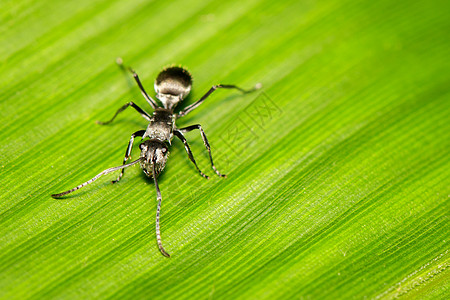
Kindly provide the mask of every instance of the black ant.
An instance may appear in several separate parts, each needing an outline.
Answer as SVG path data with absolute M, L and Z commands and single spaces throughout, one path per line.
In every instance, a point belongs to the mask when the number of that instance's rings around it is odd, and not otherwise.
M 107 169 L 103 171 L 91 179 L 67 191 L 51 195 L 54 199 L 75 191 L 93 182 L 103 175 L 119 170 L 122 170 L 117 179 L 111 182 L 117 183 L 124 174 L 125 168 L 139 163 L 146 176 L 153 178 L 155 185 L 157 198 L 156 227 L 156 236 L 159 249 L 164 256 L 171 257 L 162 246 L 160 230 L 160 211 L 162 198 L 157 179 L 158 174 L 162 172 L 168 159 L 169 152 L 168 148 L 175 134 L 183 143 L 189 158 L 195 166 L 197 170 L 203 178 L 210 179 L 198 167 L 187 141 L 183 134 L 195 129 L 199 130 L 205 146 L 208 151 L 211 165 L 216 174 L 221 177 L 227 177 L 218 171 L 213 162 L 209 143 L 202 126 L 198 124 L 182 128 L 177 128 L 175 123 L 177 119 L 183 117 L 196 108 L 212 93 L 219 88 L 236 89 L 244 93 L 248 93 L 260 88 L 260 83 L 248 91 L 234 85 L 225 85 L 221 84 L 212 86 L 208 92 L 196 102 L 186 107 L 178 113 L 174 113 L 175 107 L 191 92 L 192 78 L 190 74 L 185 68 L 173 66 L 162 70 L 157 77 L 154 86 L 156 93 L 156 98 L 162 103 L 163 107 L 159 106 L 156 101 L 147 94 L 136 72 L 131 68 L 127 68 L 132 74 L 143 96 L 154 110 L 152 116 L 146 112 L 133 102 L 129 102 L 119 108 L 111 120 L 104 122 L 96 122 L 102 126 L 111 123 L 119 113 L 131 106 L 144 118 L 149 122 L 146 130 L 140 130 L 132 134 L 126 150 L 123 165 Z M 140 158 L 127 164 L 133 145 L 135 137 L 149 138 L 140 144 Z M 121 58 L 116 61 L 120 67 L 124 69 Z

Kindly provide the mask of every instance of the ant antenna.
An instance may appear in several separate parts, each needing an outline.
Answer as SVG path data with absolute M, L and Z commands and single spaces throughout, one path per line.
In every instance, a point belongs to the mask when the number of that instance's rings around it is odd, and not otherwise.
M 81 184 L 76 187 L 61 193 L 50 195 L 54 198 L 60 198 L 60 197 L 75 191 L 93 182 L 103 175 L 113 172 L 117 170 L 123 169 L 138 163 L 143 159 L 141 158 L 138 159 L 130 163 L 126 164 L 120 166 L 107 169 L 103 171 L 91 179 Z
M 170 256 L 164 249 L 162 245 L 160 229 L 160 213 L 162 198 L 156 176 L 157 176 L 155 168 L 156 162 L 156 149 L 153 153 L 152 166 L 152 173 L 154 180 L 156 190 L 157 194 L 157 198 L 158 204 L 157 203 L 156 222 L 156 235 L 158 246 L 162 254 L 167 257 L 171 257 Z

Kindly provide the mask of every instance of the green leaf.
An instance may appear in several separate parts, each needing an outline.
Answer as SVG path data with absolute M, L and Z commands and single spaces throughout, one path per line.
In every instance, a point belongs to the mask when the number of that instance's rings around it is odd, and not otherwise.
M 99 298 L 240 299 L 344 298 L 449 298 L 450 93 L 449 1 L 168 1 L 4 1 L 0 4 L 0 113 L 1 117 L 0 299 Z M 163 199 L 161 215 L 162 239 L 171 259 L 164 258 L 157 249 L 155 234 L 156 194 L 154 184 L 138 167 L 130 167 L 119 184 L 109 184 L 118 174 L 108 174 L 73 194 L 56 201 L 50 195 L 72 188 L 108 168 L 120 165 L 131 133 L 147 127 L 147 122 L 131 109 L 121 113 L 113 124 L 101 126 L 94 121 L 110 119 L 120 106 L 131 100 L 152 112 L 129 73 L 121 71 L 114 62 L 119 56 L 137 71 L 148 92 L 153 95 L 153 80 L 164 66 L 176 63 L 187 67 L 194 76 L 194 87 L 183 107 L 199 99 L 214 83 L 236 84 L 247 89 L 261 82 L 264 88 L 245 96 L 234 90 L 217 90 L 193 113 L 177 121 L 179 127 L 201 123 L 209 139 L 217 168 L 228 175 L 226 179 L 215 176 L 199 132 L 185 134 L 201 169 L 212 178 L 208 181 L 199 176 L 178 139 L 172 142 L 170 160 L 159 181 Z

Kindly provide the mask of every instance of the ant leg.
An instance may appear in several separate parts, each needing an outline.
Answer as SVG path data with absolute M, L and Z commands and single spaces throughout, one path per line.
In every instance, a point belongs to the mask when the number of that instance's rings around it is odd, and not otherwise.
M 174 134 L 184 143 L 185 149 L 189 157 L 189 158 L 193 163 L 200 174 L 202 176 L 206 179 L 209 179 L 209 177 L 202 172 L 197 165 L 187 141 L 183 134 L 178 130 L 174 130 Z
M 75 191 L 91 183 L 96 180 L 103 175 L 105 175 L 114 171 L 126 168 L 135 164 L 139 163 L 142 159 L 143 158 L 139 158 L 139 159 L 132 162 L 128 164 L 124 164 L 124 165 L 107 169 L 103 171 L 91 179 L 81 184 L 76 187 L 61 193 L 50 195 L 54 198 L 60 198 L 60 197 Z
M 140 136 L 142 137 L 145 133 L 147 131 L 143 130 L 141 130 L 132 134 L 126 150 L 125 156 L 123 162 L 124 165 L 130 157 L 131 152 L 133 145 L 134 139 L 136 136 Z M 124 170 L 123 168 L 117 179 L 112 181 L 112 183 L 116 183 L 117 182 L 121 179 L 124 174 Z
M 150 115 L 134 103 L 132 102 L 128 102 L 120 108 L 117 111 L 111 120 L 105 122 L 97 121 L 96 122 L 97 124 L 104 125 L 111 123 L 116 117 L 116 116 L 130 106 L 134 108 L 136 111 L 140 113 L 142 117 L 143 117 L 148 121 L 150 121 L 151 117 Z
M 157 175 L 155 170 L 156 160 L 156 156 L 154 152 L 153 158 L 154 157 L 152 165 L 152 176 L 154 180 L 157 196 L 158 205 L 157 203 L 156 222 L 156 235 L 158 246 L 162 254 L 167 257 L 171 257 L 170 256 L 164 249 L 162 245 L 160 229 L 160 213 L 162 197 L 161 194 L 157 180 Z
M 152 107 L 155 111 L 158 106 L 154 99 L 151 98 L 146 92 L 137 74 L 131 67 L 125 68 L 123 64 L 123 60 L 120 58 L 119 57 L 116 61 L 120 68 L 124 69 L 128 69 L 132 74 L 136 82 L 139 87 L 142 94 L 147 101 Z
M 211 148 L 209 144 L 208 140 L 205 133 L 200 124 L 196 124 L 198 125 L 194 125 L 179 129 L 180 132 L 184 133 L 189 132 L 195 129 L 196 129 L 200 130 L 201 135 L 205 146 L 209 154 L 211 165 L 213 169 L 217 175 L 222 177 L 226 177 L 226 175 L 225 174 L 221 174 L 216 168 L 213 162 L 213 160 L 211 152 Z
M 183 117 L 196 108 L 211 94 L 217 89 L 219 88 L 230 89 L 236 89 L 240 91 L 244 94 L 252 92 L 260 88 L 261 88 L 261 84 L 259 83 L 252 88 L 253 89 L 245 90 L 235 85 L 227 85 L 221 84 L 212 86 L 210 90 L 202 97 L 196 102 L 188 106 L 184 109 L 178 113 L 177 117 Z

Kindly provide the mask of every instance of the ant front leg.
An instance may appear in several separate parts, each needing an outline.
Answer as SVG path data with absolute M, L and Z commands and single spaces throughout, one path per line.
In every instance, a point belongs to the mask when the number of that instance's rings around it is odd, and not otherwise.
M 195 166 L 197 170 L 200 174 L 202 176 L 206 179 L 209 179 L 209 177 L 202 172 L 197 165 L 191 150 L 186 139 L 182 133 L 182 132 L 178 130 L 174 130 L 174 134 L 184 143 L 185 149 L 189 157 L 189 158 Z
M 200 124 L 196 124 L 198 125 L 194 125 L 179 129 L 180 132 L 184 133 L 189 132 L 195 129 L 198 129 L 200 132 L 205 146 L 209 154 L 211 165 L 213 169 L 217 175 L 222 177 L 226 177 L 226 175 L 225 174 L 221 174 L 217 169 L 214 164 L 211 152 L 211 148 L 209 144 L 208 140 L 205 133 Z
M 97 121 L 96 122 L 96 123 L 102 125 L 106 125 L 112 122 L 116 117 L 116 116 L 130 106 L 134 108 L 136 111 L 140 113 L 142 117 L 143 117 L 148 121 L 152 120 L 151 119 L 151 116 L 137 105 L 136 104 L 132 102 L 128 102 L 120 108 L 117 111 L 111 120 L 105 122 Z
M 136 136 L 140 136 L 142 137 L 145 133 L 147 131 L 143 130 L 141 130 L 132 134 L 126 150 L 125 156 L 123 160 L 123 164 L 125 165 L 127 161 L 130 157 L 133 145 L 134 139 Z M 121 179 L 124 174 L 125 169 L 122 169 L 122 170 L 117 179 L 112 181 L 112 183 L 117 183 Z
M 178 113 L 177 117 L 183 117 L 203 103 L 204 100 L 217 89 L 219 88 L 230 89 L 236 89 L 240 91 L 244 94 L 252 92 L 262 87 L 260 83 L 257 83 L 252 89 L 246 90 L 239 87 L 235 85 L 230 85 L 220 84 L 212 86 L 210 90 L 202 97 L 196 102 L 188 106 L 184 109 Z

